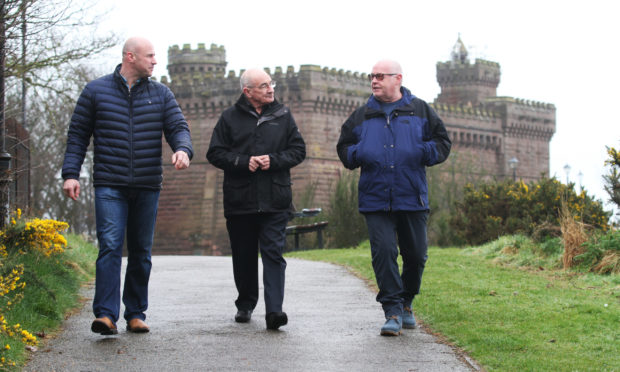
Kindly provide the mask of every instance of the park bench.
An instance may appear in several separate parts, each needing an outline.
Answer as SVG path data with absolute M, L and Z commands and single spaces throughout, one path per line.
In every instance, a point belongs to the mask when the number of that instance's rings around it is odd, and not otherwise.
M 322 231 L 327 227 L 328 223 L 327 221 L 321 221 L 309 224 L 305 224 L 291 225 L 286 227 L 286 235 L 294 235 L 294 246 L 293 250 L 300 250 L 299 236 L 306 233 L 317 232 L 317 240 L 318 248 L 323 248 L 323 240 Z M 299 212 L 294 212 L 293 216 L 302 218 L 315 216 L 321 212 L 321 208 L 316 208 L 308 209 L 304 208 Z

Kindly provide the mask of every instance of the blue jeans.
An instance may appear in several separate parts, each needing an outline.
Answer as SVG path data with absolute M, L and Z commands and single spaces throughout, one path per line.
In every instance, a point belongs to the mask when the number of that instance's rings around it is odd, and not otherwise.
M 127 263 L 123 294 L 123 302 L 125 306 L 124 318 L 128 321 L 134 318 L 146 319 L 145 312 L 148 306 L 148 284 L 151 268 L 151 251 L 158 205 L 159 191 L 143 189 L 107 187 L 99 186 L 95 190 L 95 201 L 97 236 L 99 243 L 99 252 L 96 264 L 95 296 L 93 303 L 93 311 L 96 317 L 108 316 L 115 323 L 119 320 L 121 265 L 125 235 L 127 231 Z
M 364 213 L 368 228 L 372 259 L 372 263 L 379 289 L 377 301 L 381 303 L 386 317 L 394 315 L 402 315 L 404 305 L 410 307 L 414 298 L 419 292 L 422 276 L 427 258 L 427 211 L 399 211 L 397 212 L 380 212 Z M 400 274 L 397 260 L 399 252 L 398 247 L 403 260 L 402 274 Z

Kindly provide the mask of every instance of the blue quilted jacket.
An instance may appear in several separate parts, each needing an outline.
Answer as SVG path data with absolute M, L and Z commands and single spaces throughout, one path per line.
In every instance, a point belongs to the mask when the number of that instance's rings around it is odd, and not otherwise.
M 193 151 L 189 127 L 170 89 L 164 85 L 146 78 L 134 84 L 130 92 L 120 73 L 120 64 L 113 73 L 92 81 L 85 86 L 77 102 L 70 124 L 62 173 L 63 179 L 79 179 L 80 169 L 92 135 L 94 143 L 94 186 L 103 186 L 160 189 L 162 182 L 162 133 L 174 152 L 184 150 L 192 159 Z
M 374 96 L 370 97 L 366 105 L 359 108 L 351 115 L 343 125 L 337 147 L 339 157 L 346 168 L 351 169 L 362 167 L 358 187 L 360 212 L 391 211 L 415 211 L 428 210 L 428 191 L 426 177 L 426 167 L 443 162 L 450 152 L 451 142 L 441 119 L 427 103 L 411 94 L 406 88 L 401 88 L 403 98 L 400 105 L 394 109 L 389 117 L 382 111 L 379 103 Z

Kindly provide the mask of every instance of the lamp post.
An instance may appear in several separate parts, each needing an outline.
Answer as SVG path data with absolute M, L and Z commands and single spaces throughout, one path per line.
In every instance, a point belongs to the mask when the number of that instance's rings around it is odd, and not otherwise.
M 583 191 L 582 181 L 583 175 L 584 174 L 580 171 L 579 170 L 578 177 L 580 190 Z
M 512 170 L 513 174 L 513 182 L 516 182 L 516 169 L 518 165 L 519 162 L 517 158 L 516 157 L 512 157 L 508 162 L 509 166 Z
M 569 176 L 571 168 L 569 164 L 566 164 L 563 168 L 566 174 L 566 183 L 568 186 L 569 180 Z

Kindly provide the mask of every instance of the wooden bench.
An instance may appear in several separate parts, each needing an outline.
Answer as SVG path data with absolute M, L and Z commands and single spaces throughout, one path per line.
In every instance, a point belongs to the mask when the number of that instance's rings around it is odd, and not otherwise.
M 327 227 L 328 223 L 327 221 L 322 221 L 314 223 L 299 225 L 292 225 L 286 227 L 286 235 L 294 235 L 294 240 L 295 242 L 293 250 L 300 250 L 299 240 L 299 236 L 306 233 L 317 232 L 317 240 L 318 248 L 323 249 L 323 240 L 322 231 Z M 311 209 L 304 209 L 300 212 L 295 212 L 294 215 L 296 217 L 311 217 L 316 215 L 321 212 L 321 208 L 315 208 Z

